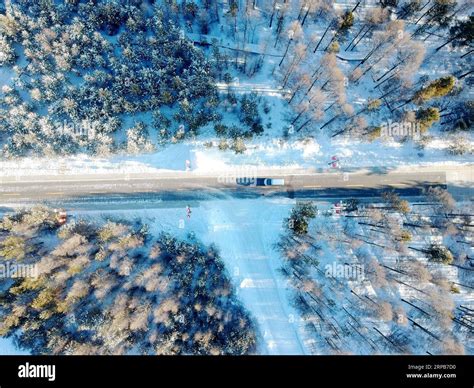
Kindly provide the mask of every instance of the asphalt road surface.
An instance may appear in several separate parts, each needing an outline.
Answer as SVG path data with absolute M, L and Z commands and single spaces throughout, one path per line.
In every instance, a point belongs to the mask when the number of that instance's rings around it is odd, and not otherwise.
M 62 175 L 41 176 L 2 177 L 0 183 L 0 199 L 2 203 L 46 200 L 90 196 L 153 194 L 166 194 L 170 197 L 188 196 L 197 198 L 201 195 L 213 194 L 217 196 L 220 192 L 244 198 L 253 198 L 257 196 L 283 195 L 292 198 L 318 196 L 336 197 L 351 196 L 373 196 L 383 190 L 392 189 L 406 195 L 418 195 L 426 186 L 446 186 L 446 173 L 419 170 L 411 172 L 394 172 L 390 171 L 374 172 L 369 171 L 346 173 L 340 171 L 323 173 L 305 172 L 267 172 L 265 176 L 259 172 L 258 177 L 284 179 L 285 184 L 281 186 L 261 187 L 249 187 L 237 185 L 235 175 L 206 175 L 188 172 L 118 174 Z

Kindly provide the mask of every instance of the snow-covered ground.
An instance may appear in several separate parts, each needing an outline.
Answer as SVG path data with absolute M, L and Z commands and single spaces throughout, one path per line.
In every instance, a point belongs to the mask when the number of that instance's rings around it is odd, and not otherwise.
M 304 168 L 327 169 L 331 156 L 337 156 L 341 162 L 341 168 L 389 168 L 438 165 L 454 165 L 474 163 L 474 156 L 470 154 L 454 157 L 447 157 L 445 153 L 446 143 L 435 141 L 423 150 L 418 150 L 410 143 L 403 144 L 387 143 L 355 144 L 347 141 L 335 143 L 327 142 L 322 139 L 309 138 L 305 140 L 284 141 L 277 139 L 260 138 L 249 144 L 244 154 L 235 154 L 232 150 L 222 151 L 216 147 L 207 148 L 202 141 L 188 141 L 176 144 L 171 144 L 153 153 L 140 155 L 126 155 L 116 156 L 109 159 L 82 155 L 44 159 L 40 158 L 25 158 L 17 160 L 0 161 L 0 176 L 32 175 L 128 173 L 171 171 L 184 171 L 189 160 L 191 170 L 201 173 L 212 173 L 247 166 L 259 167 L 263 169 L 282 168 Z
M 22 351 L 16 348 L 16 347 L 11 339 L 7 338 L 0 338 L 0 355 L 25 355 L 30 353 L 23 351 Z
M 281 265 L 279 255 L 273 247 L 282 229 L 282 219 L 287 216 L 293 201 L 253 200 L 244 202 L 237 200 L 205 204 L 203 211 L 207 214 L 208 231 L 204 239 L 208 244 L 214 242 L 221 247 L 222 255 L 232 276 L 239 288 L 239 296 L 246 306 L 251 310 L 257 321 L 263 338 L 261 350 L 266 354 L 305 354 L 305 347 L 301 337 L 301 328 L 298 321 L 295 317 L 296 313 L 288 304 L 288 297 L 286 293 L 284 280 L 278 270 Z
M 96 210 L 79 210 L 73 214 L 77 217 L 112 217 L 117 220 L 122 217 L 129 220 L 139 218 L 150 226 L 150 232 L 155 235 L 165 230 L 184 239 L 191 233 L 205 244 L 214 244 L 218 247 L 229 274 L 237 291 L 238 296 L 258 324 L 260 338 L 258 352 L 262 354 L 307 354 L 303 325 L 296 311 L 290 303 L 285 280 L 278 270 L 281 266 L 281 259 L 274 246 L 283 230 L 283 220 L 294 205 L 294 200 L 277 200 L 264 198 L 252 200 L 229 199 L 211 200 L 190 203 L 192 210 L 191 219 L 186 218 L 186 202 L 157 204 L 156 208 L 125 210 L 102 211 L 98 206 Z

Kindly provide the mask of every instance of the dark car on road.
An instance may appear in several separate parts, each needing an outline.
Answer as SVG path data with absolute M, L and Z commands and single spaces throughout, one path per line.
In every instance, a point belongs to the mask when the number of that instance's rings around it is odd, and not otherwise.
M 268 178 L 252 178 L 245 177 L 241 178 L 237 178 L 235 182 L 239 185 L 248 186 L 283 186 L 284 184 L 284 179 Z

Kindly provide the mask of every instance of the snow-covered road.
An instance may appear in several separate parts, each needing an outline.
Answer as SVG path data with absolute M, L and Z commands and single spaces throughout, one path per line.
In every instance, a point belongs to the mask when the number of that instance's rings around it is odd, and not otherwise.
M 302 329 L 301 322 L 295 318 L 297 314 L 293 308 L 289 305 L 285 282 L 278 270 L 281 266 L 279 255 L 274 246 L 282 230 L 282 221 L 287 216 L 294 201 L 281 200 L 275 201 L 259 199 L 257 200 L 229 200 L 204 204 L 204 211 L 207 216 L 208 232 L 204 239 L 206 243 L 215 242 L 221 249 L 222 257 L 238 289 L 239 298 L 251 312 L 257 320 L 261 336 L 259 353 L 268 354 L 282 354 L 289 355 L 306 353 L 302 338 Z

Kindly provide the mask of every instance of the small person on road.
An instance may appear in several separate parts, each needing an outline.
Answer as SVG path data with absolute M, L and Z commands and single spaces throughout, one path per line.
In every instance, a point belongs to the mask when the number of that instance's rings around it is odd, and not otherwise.
M 192 211 L 189 205 L 187 206 L 186 207 L 187 218 L 189 219 L 191 216 Z

